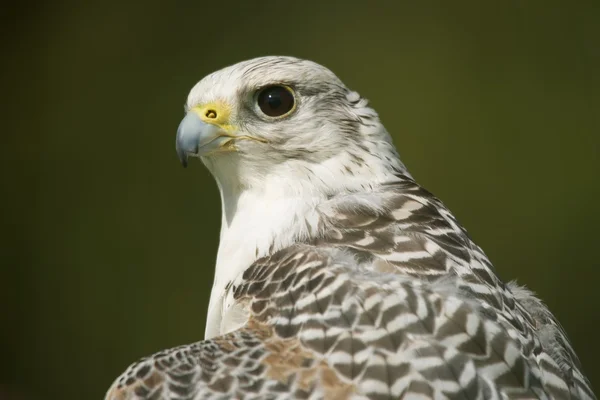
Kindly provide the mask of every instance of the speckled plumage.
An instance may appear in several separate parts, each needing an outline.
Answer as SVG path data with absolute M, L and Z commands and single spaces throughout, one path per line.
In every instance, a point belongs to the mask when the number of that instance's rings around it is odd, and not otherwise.
M 232 115 L 242 133 L 260 134 L 248 125 L 260 126 L 268 144 L 241 144 L 223 166 L 224 154 L 211 155 L 202 159 L 217 179 L 223 198 L 224 216 L 213 298 L 207 340 L 157 353 L 130 366 L 109 390 L 106 399 L 287 399 L 291 398 L 364 399 L 513 399 L 595 399 L 563 330 L 545 306 L 526 289 L 499 281 L 490 262 L 441 201 L 417 184 L 400 162 L 388 136 L 375 113 L 361 97 L 345 88 L 329 71 L 318 65 L 291 58 L 270 57 L 244 62 L 211 76 L 198 85 L 205 92 L 215 85 L 209 95 L 243 107 L 245 102 L 227 98 L 275 81 L 298 88 L 299 106 L 309 109 L 290 116 L 285 126 L 276 121 L 248 122 L 251 114 Z M 284 207 L 292 218 L 283 225 L 277 215 L 263 220 L 264 227 L 243 231 L 250 238 L 239 241 L 236 222 L 258 200 Z M 317 147 L 308 157 L 298 126 L 319 106 L 337 111 L 319 114 L 327 123 L 315 118 L 306 129 L 330 136 L 321 144 L 308 140 Z M 232 257 L 233 243 L 255 251 Z M 188 106 L 207 101 L 192 90 Z M 297 174 L 287 182 L 280 179 L 291 171 Z M 276 156 L 262 163 L 261 158 L 273 152 Z M 232 162 L 244 165 L 245 169 L 231 169 Z M 229 215 L 231 198 L 236 207 Z M 262 233 L 270 239 L 253 238 Z M 329 147 L 341 136 L 337 147 Z M 234 91 L 217 87 L 230 85 Z M 249 170 L 257 175 L 243 177 Z M 256 213 L 263 218 L 258 204 Z

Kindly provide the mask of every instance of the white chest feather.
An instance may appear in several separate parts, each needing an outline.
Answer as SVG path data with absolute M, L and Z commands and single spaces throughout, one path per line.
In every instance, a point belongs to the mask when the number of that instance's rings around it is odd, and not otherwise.
M 367 190 L 374 185 L 394 178 L 393 168 L 379 156 L 373 156 L 368 152 L 363 155 L 363 163 L 352 163 L 350 153 L 340 152 L 337 156 L 317 164 L 299 160 L 289 160 L 268 171 L 252 163 L 242 166 L 237 159 L 220 158 L 206 163 L 215 176 L 221 192 L 222 206 L 222 226 L 213 287 L 209 307 L 205 335 L 207 339 L 232 330 L 243 322 L 235 310 L 230 310 L 233 300 L 227 290 L 229 284 L 242 277 L 243 271 L 259 258 L 303 240 L 316 236 L 319 223 L 319 211 L 325 203 L 330 203 L 333 196 Z M 396 160 L 396 169 L 402 168 L 400 162 L 390 153 L 390 160 Z M 392 148 L 388 146 L 374 154 L 383 154 Z
M 215 277 L 211 295 L 205 335 L 207 339 L 231 330 L 244 316 L 231 309 L 233 302 L 231 291 L 226 290 L 228 285 L 241 277 L 245 269 L 257 259 L 315 234 L 318 218 L 315 208 L 320 199 L 315 199 L 284 196 L 275 196 L 275 193 L 245 191 L 233 202 L 229 204 L 223 203 L 223 218 L 219 249 L 217 257 Z

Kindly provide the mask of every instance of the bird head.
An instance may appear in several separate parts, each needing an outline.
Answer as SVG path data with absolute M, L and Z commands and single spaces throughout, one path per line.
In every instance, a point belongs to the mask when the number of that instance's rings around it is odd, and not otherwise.
M 295 178 L 319 181 L 330 187 L 344 175 L 352 176 L 363 175 L 370 170 L 402 168 L 388 134 L 380 123 L 377 115 L 357 93 L 350 90 L 328 69 L 314 62 L 288 57 L 271 56 L 258 58 L 236 64 L 208 75 L 195 85 L 188 96 L 185 116 L 179 126 L 176 141 L 177 154 L 185 167 L 190 156 L 200 157 L 219 182 L 235 179 L 237 185 L 250 185 L 256 181 L 264 181 L 265 176 L 287 176 L 281 171 L 292 171 Z

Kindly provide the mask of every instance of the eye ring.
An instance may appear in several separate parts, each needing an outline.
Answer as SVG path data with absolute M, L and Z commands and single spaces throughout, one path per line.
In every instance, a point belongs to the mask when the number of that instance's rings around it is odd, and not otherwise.
M 259 110 L 266 116 L 270 118 L 280 118 L 288 115 L 296 109 L 296 101 L 294 92 L 289 86 L 275 84 L 265 87 L 261 89 L 257 92 L 256 101 Z

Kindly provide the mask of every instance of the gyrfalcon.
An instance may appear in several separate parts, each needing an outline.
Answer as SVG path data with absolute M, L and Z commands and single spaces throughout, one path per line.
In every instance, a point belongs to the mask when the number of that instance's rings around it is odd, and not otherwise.
M 106 399 L 401 399 L 595 399 L 565 333 L 549 310 L 528 289 L 499 280 L 490 261 L 440 200 L 416 183 L 401 161 L 390 136 L 365 98 L 345 86 L 330 70 L 313 62 L 289 57 L 270 56 L 245 61 L 210 74 L 194 86 L 187 99 L 186 114 L 177 131 L 176 150 L 185 167 L 190 156 L 199 157 L 215 178 L 222 198 L 222 228 L 204 340 L 157 353 L 132 364 L 110 387 Z

